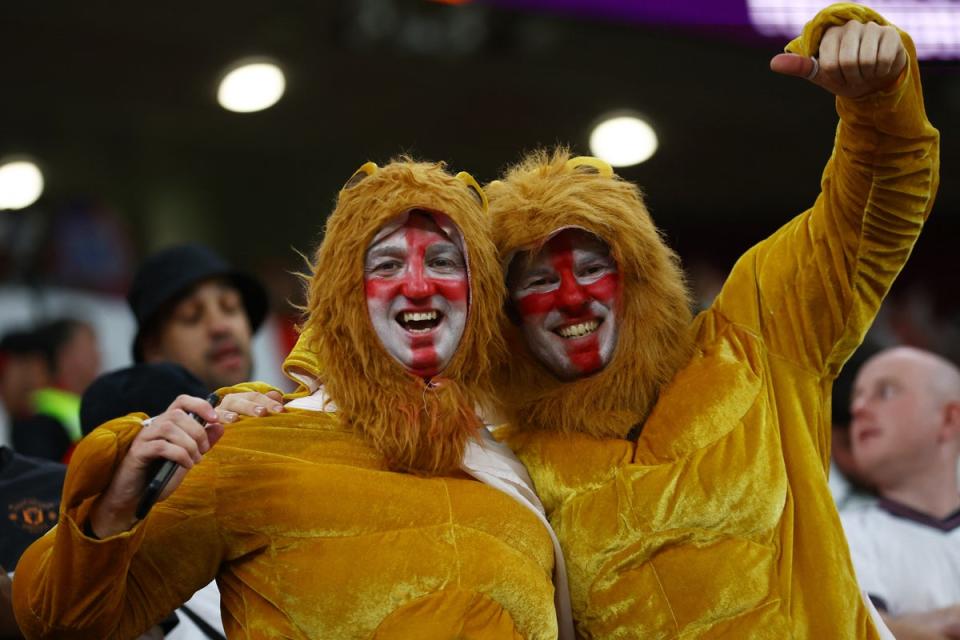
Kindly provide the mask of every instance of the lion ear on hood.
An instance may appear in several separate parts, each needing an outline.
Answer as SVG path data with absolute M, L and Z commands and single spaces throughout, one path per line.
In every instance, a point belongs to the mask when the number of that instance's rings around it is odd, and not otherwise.
M 340 190 L 343 191 L 351 189 L 359 184 L 363 180 L 371 176 L 379 170 L 379 166 L 375 162 L 369 161 L 364 164 L 356 171 L 352 175 L 346 182 Z
M 614 173 L 612 166 L 608 163 L 598 158 L 590 156 L 578 156 L 569 159 L 565 164 L 566 169 L 576 173 L 598 174 L 604 177 L 613 177 Z
M 488 209 L 488 202 L 486 194 L 483 189 L 471 174 L 461 170 L 456 176 L 456 178 L 465 184 L 480 205 L 485 213 Z

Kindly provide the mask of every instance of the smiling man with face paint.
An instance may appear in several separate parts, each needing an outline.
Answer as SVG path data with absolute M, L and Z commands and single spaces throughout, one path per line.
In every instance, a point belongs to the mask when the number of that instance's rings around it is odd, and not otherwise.
M 427 213 L 412 212 L 400 226 L 389 225 L 376 236 L 367 251 L 365 263 L 365 289 L 370 320 L 384 348 L 408 370 L 422 378 L 430 378 L 440 373 L 449 362 L 457 348 L 466 323 L 469 289 L 466 262 L 461 250 Z
M 138 497 L 145 475 L 130 459 L 154 456 L 181 438 L 165 424 L 142 426 L 137 415 L 116 420 L 94 431 L 77 449 L 65 487 L 60 528 L 28 550 L 19 565 L 14 590 L 19 622 L 28 637 L 79 638 L 134 637 L 215 576 L 221 588 L 224 626 L 228 637 L 377 638 L 574 639 L 569 616 L 558 621 L 553 580 L 558 549 L 542 514 L 469 464 L 472 452 L 484 463 L 499 462 L 496 442 L 484 444 L 484 430 L 474 408 L 491 402 L 493 365 L 506 355 L 498 324 L 505 294 L 481 189 L 467 174 L 451 175 L 440 165 L 400 160 L 382 168 L 368 162 L 343 187 L 314 260 L 302 335 L 284 370 L 302 385 L 282 413 L 232 423 L 213 449 L 200 445 L 171 484 L 180 486 L 140 523 L 129 516 L 124 496 Z
M 616 263 L 611 257 L 607 244 L 585 230 L 572 228 L 560 231 L 547 241 L 542 250 L 532 255 L 525 253 L 513 259 L 507 279 L 511 300 L 520 319 L 526 342 L 539 360 L 559 378 L 566 381 L 595 373 L 603 369 L 612 357 L 617 340 L 617 310 L 620 288 Z
M 532 153 L 487 188 L 495 238 L 507 275 L 511 317 L 504 325 L 511 355 L 497 382 L 509 424 L 497 432 L 527 467 L 567 557 L 574 617 L 584 638 L 890 638 L 859 589 L 827 482 L 830 384 L 866 330 L 929 214 L 938 182 L 939 136 L 924 114 L 914 49 L 908 38 L 867 7 L 843 3 L 823 10 L 770 66 L 776 71 L 808 79 L 834 94 L 841 121 L 816 203 L 748 252 L 737 263 L 713 305 L 692 319 L 681 269 L 651 220 L 639 189 L 616 176 L 610 166 L 594 158 L 571 158 L 566 150 Z

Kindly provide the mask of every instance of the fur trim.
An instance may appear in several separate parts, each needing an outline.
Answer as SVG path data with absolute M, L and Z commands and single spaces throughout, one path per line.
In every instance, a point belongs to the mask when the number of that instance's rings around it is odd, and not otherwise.
M 421 163 L 402 157 L 358 181 L 352 180 L 340 193 L 335 210 L 328 219 L 324 239 L 315 255 L 308 287 L 307 312 L 300 341 L 287 362 L 318 378 L 345 422 L 365 437 L 386 459 L 392 469 L 429 474 L 447 473 L 459 467 L 466 442 L 481 426 L 474 409 L 489 404 L 492 397 L 492 372 L 506 352 L 498 324 L 504 298 L 504 287 L 486 213 L 466 182 L 449 174 L 443 164 Z M 384 350 L 370 322 L 366 304 L 363 267 L 367 246 L 380 228 L 396 216 L 414 209 L 447 215 L 458 228 L 466 244 L 469 268 L 470 302 L 466 326 L 456 353 L 440 376 L 427 383 L 408 372 Z
M 521 251 L 537 251 L 559 227 L 581 227 L 607 242 L 619 269 L 622 286 L 619 338 L 611 363 L 599 373 L 571 382 L 561 382 L 539 363 L 527 346 L 518 325 L 505 319 L 504 331 L 512 357 L 497 375 L 498 394 L 508 419 L 520 428 L 585 433 L 600 437 L 624 437 L 633 426 L 643 422 L 655 403 L 659 390 L 690 357 L 692 349 L 690 300 L 678 259 L 652 222 L 638 187 L 615 176 L 568 169 L 569 151 L 562 147 L 551 152 L 539 149 L 508 170 L 504 178 L 487 186 L 496 245 L 501 258 L 508 259 Z

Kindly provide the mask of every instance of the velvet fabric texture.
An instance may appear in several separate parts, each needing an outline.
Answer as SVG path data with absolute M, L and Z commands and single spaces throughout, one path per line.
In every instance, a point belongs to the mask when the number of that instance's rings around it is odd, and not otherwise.
M 392 469 L 430 474 L 458 470 L 466 440 L 481 426 L 474 413 L 476 405 L 489 404 L 492 394 L 491 369 L 503 357 L 504 345 L 497 323 L 505 293 L 490 232 L 483 193 L 470 179 L 448 174 L 442 165 L 403 160 L 374 171 L 365 179 L 360 171 L 342 190 L 335 210 L 328 220 L 324 240 L 315 255 L 312 275 L 308 281 L 307 316 L 295 359 L 308 359 L 310 373 L 316 373 L 343 420 L 385 456 Z M 445 215 L 457 226 L 465 242 L 470 292 L 467 323 L 457 351 L 442 373 L 426 381 L 407 372 L 382 346 L 369 320 L 364 285 L 364 258 L 371 240 L 384 225 L 413 210 Z
M 505 178 L 487 186 L 494 237 L 505 274 L 511 262 L 540 249 L 558 229 L 576 226 L 606 241 L 618 266 L 622 291 L 618 304 L 619 338 L 610 364 L 597 374 L 567 382 L 559 380 L 540 363 L 530 349 L 518 325 L 505 315 L 501 325 L 512 355 L 497 372 L 497 393 L 507 420 L 526 429 L 589 434 L 601 437 L 623 437 L 649 413 L 661 386 L 670 380 L 691 352 L 690 315 L 687 292 L 676 255 L 666 246 L 645 207 L 639 188 L 629 182 L 599 174 L 591 165 L 576 166 L 564 148 L 551 153 L 536 151 L 507 172 Z
M 97 429 L 80 444 L 69 469 L 59 527 L 28 550 L 16 571 L 14 594 L 18 620 L 28 638 L 133 639 L 215 576 L 222 595 L 223 621 L 228 637 L 251 638 L 556 638 L 553 598 L 553 547 L 546 529 L 532 513 L 505 494 L 466 477 L 424 477 L 388 471 L 383 456 L 341 424 L 336 414 L 290 410 L 277 416 L 243 420 L 230 426 L 221 441 L 186 477 L 182 485 L 129 532 L 97 542 L 82 533 L 89 510 L 140 427 L 137 416 L 119 419 Z
M 141 427 L 140 415 L 119 419 L 97 429 L 80 443 L 67 475 L 59 528 L 29 548 L 18 566 L 13 590 L 17 619 L 28 638 L 134 638 L 216 576 L 221 593 L 224 624 L 229 638 L 304 638 L 555 639 L 558 633 L 553 594 L 554 548 L 549 534 L 535 514 L 509 496 L 456 470 L 466 441 L 482 427 L 472 408 L 489 396 L 491 364 L 504 352 L 496 321 L 502 308 L 503 286 L 481 193 L 439 165 L 401 161 L 349 181 L 328 223 L 325 240 L 316 256 L 303 335 L 288 367 L 323 384 L 332 401 L 330 412 L 296 410 L 228 425 L 224 437 L 187 475 L 176 491 L 130 531 L 98 541 L 83 534 L 93 502 L 106 490 L 115 469 Z M 446 215 L 458 226 L 466 246 L 471 291 L 467 323 L 458 351 L 441 375 L 428 383 L 407 373 L 381 346 L 366 314 L 362 261 L 370 239 L 384 223 L 413 209 Z
M 908 256 L 930 210 L 938 184 L 938 133 L 925 118 L 914 46 L 904 34 L 911 62 L 895 88 L 858 99 L 837 99 L 839 123 L 834 151 L 822 178 L 822 192 L 813 206 L 749 251 L 736 264 L 714 304 L 689 325 L 695 351 L 661 391 L 636 441 L 595 437 L 602 430 L 588 417 L 580 428 L 569 423 L 570 415 L 549 414 L 575 402 L 585 404 L 573 415 L 606 414 L 621 393 L 611 384 L 606 402 L 572 391 L 570 403 L 557 402 L 537 376 L 528 390 L 504 389 L 505 396 L 522 400 L 517 422 L 500 431 L 530 472 L 566 555 L 577 631 L 589 638 L 877 638 L 856 581 L 828 483 L 831 383 L 868 328 L 886 292 Z M 600 177 L 564 175 L 549 158 L 539 156 L 489 191 L 500 251 L 530 247 L 529 228 L 584 226 L 608 242 L 627 273 L 649 258 L 643 253 L 625 256 L 621 252 L 644 246 L 624 240 L 617 216 L 636 220 L 643 236 L 649 236 L 645 214 L 591 207 L 596 224 L 580 214 L 582 195 L 543 183 L 600 181 Z M 817 16 L 788 50 L 810 56 L 827 26 L 852 19 L 884 21 L 862 5 L 835 5 Z M 540 198 L 537 206 L 514 206 L 523 195 Z M 630 343 L 614 357 L 629 360 L 638 344 Z M 626 423 L 613 415 L 612 430 L 622 437 Z M 646 346 L 640 346 L 640 361 L 647 362 Z

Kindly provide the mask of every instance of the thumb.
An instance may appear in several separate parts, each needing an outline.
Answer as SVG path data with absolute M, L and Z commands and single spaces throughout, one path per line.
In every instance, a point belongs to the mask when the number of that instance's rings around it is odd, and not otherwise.
M 773 57 L 770 62 L 770 67 L 772 71 L 785 75 L 799 77 L 812 80 L 810 76 L 814 71 L 817 65 L 813 58 L 787 53 L 783 53 Z

